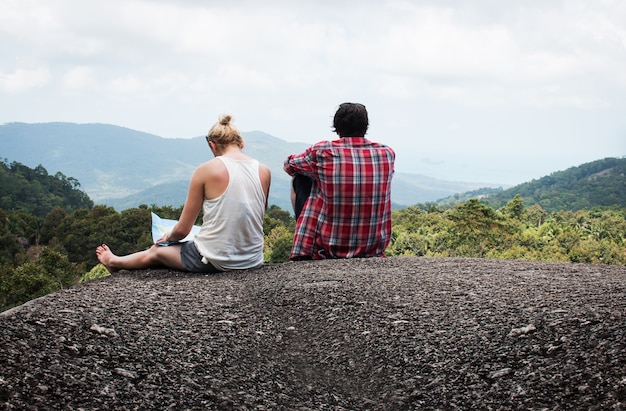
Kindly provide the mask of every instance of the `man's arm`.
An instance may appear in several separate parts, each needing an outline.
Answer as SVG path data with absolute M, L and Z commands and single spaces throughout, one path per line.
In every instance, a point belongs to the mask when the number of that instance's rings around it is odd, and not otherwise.
M 291 176 L 294 176 L 299 174 L 308 176 L 313 177 L 314 168 L 315 164 L 315 153 L 314 146 L 308 148 L 305 152 L 298 154 L 293 154 L 287 157 L 287 158 L 284 162 L 283 168 L 285 172 Z

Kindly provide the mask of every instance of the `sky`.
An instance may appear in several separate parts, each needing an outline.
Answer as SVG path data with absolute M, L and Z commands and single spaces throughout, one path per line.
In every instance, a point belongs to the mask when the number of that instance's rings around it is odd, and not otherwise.
M 392 146 L 397 153 L 396 171 L 426 175 L 443 180 L 515 185 L 597 159 L 626 156 L 626 0 L 471 0 L 360 1 L 334 0 L 301 1 L 121 0 L 0 0 L 0 124 L 15 122 L 109 123 L 169 138 L 189 138 L 204 135 L 222 113 L 231 113 L 241 132 L 261 131 L 284 140 L 307 143 L 333 139 L 332 118 L 340 102 L 358 102 L 367 106 L 370 123 L 367 138 Z

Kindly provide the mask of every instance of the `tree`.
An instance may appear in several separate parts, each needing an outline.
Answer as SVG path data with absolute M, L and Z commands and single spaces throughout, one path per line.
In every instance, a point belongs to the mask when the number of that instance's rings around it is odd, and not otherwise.
M 0 272 L 0 310 L 4 310 L 27 301 L 76 284 L 84 273 L 84 265 L 71 263 L 66 256 L 49 248 L 44 247 L 35 262 L 28 262 L 16 268 L 4 266 Z
M 510 217 L 515 218 L 521 221 L 524 208 L 524 204 L 522 199 L 520 195 L 516 194 L 502 209 L 503 214 Z
M 269 234 L 265 236 L 264 253 L 264 261 L 267 263 L 276 263 L 289 261 L 290 254 L 293 242 L 293 231 L 287 229 L 285 226 L 280 225 L 273 228 Z
M 16 254 L 23 250 L 16 240 L 16 235 L 11 231 L 9 215 L 4 210 L 0 209 L 0 266 L 8 266 L 14 264 Z
M 93 202 L 80 188 L 79 182 L 73 178 L 68 178 L 59 172 L 54 176 L 50 176 L 45 168 L 40 165 L 33 169 L 15 161 L 9 165 L 5 161 L 0 163 L 0 208 L 10 211 L 21 211 L 42 218 L 54 208 L 58 206 L 69 212 L 79 208 L 92 208 Z
M 36 265 L 40 267 L 45 271 L 47 275 L 55 281 L 57 288 L 62 289 L 76 285 L 81 277 L 86 272 L 84 264 L 78 264 L 70 262 L 66 256 L 47 247 L 44 247 L 38 257 L 36 263 Z
M 480 203 L 477 199 L 470 199 L 467 203 L 458 206 L 448 214 L 448 218 L 455 223 L 451 245 L 455 250 L 453 255 L 473 257 L 485 257 L 488 252 L 506 247 L 505 241 L 508 235 L 512 234 L 512 226 L 505 224 L 505 219 L 501 217 L 490 207 Z
M 58 206 L 52 209 L 45 217 L 42 223 L 41 228 L 41 242 L 44 244 L 48 244 L 54 237 L 58 237 L 62 233 L 66 231 L 63 226 L 66 222 L 67 213 L 62 207 Z
M 293 232 L 295 228 L 295 220 L 289 212 L 283 210 L 279 207 L 275 205 L 271 205 L 266 212 L 264 217 L 263 228 L 264 233 L 267 237 L 275 227 L 282 226 L 288 230 Z
M 46 270 L 31 261 L 16 268 L 5 267 L 0 273 L 0 312 L 21 304 L 32 299 L 40 297 L 56 291 L 58 288 L 56 282 L 52 278 L 47 275 Z
M 522 220 L 529 226 L 534 227 L 538 227 L 542 225 L 546 220 L 548 216 L 547 212 L 541 208 L 541 206 L 537 204 L 534 204 L 528 208 L 524 210 Z

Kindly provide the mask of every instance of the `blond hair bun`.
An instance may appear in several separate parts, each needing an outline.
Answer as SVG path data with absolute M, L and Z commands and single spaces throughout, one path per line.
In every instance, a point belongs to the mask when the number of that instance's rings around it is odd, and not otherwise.
M 220 116 L 219 121 L 220 124 L 225 126 L 230 124 L 232 120 L 232 116 L 229 114 L 225 114 Z
M 218 122 L 210 129 L 208 135 L 214 143 L 223 146 L 234 144 L 243 149 L 243 140 L 238 130 L 231 124 L 233 119 L 231 114 L 224 114 L 219 117 Z

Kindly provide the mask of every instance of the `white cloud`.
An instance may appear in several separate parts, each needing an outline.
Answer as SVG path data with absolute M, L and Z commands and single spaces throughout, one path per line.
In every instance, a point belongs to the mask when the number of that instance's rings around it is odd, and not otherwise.
M 149 86 L 147 82 L 133 75 L 126 75 L 124 76 L 115 78 L 110 81 L 108 88 L 111 92 L 118 94 L 135 94 L 149 91 Z M 137 96 L 141 98 L 141 95 Z
M 225 64 L 219 66 L 216 73 L 217 75 L 217 82 L 226 93 L 232 87 L 237 87 L 257 89 L 269 89 L 274 87 L 273 81 L 265 74 L 253 67 L 240 64 Z
M 379 89 L 381 94 L 390 98 L 394 98 L 406 100 L 407 99 L 412 99 L 416 97 L 416 89 L 414 84 L 414 80 L 411 76 L 403 75 L 383 75 L 381 78 L 381 83 Z
M 0 72 L 0 90 L 9 93 L 20 93 L 45 86 L 49 82 L 51 75 L 49 71 L 46 67 L 37 67 L 39 68 L 30 69 L 16 68 L 13 72 L 9 73 Z
M 78 91 L 79 90 L 85 90 L 94 89 L 97 85 L 97 81 L 95 77 L 94 70 L 90 67 L 83 66 L 79 67 L 75 67 L 69 70 L 63 77 L 62 83 L 64 88 L 70 90 Z
M 593 76 L 600 82 L 617 82 L 622 87 L 626 69 L 625 37 L 621 18 L 626 18 L 623 5 L 616 16 L 610 13 L 611 3 L 606 11 L 601 7 L 591 9 L 575 2 L 564 2 L 565 8 L 554 7 L 556 3 L 517 5 L 517 12 L 502 12 L 486 17 L 484 13 L 478 18 L 470 3 L 448 7 L 440 7 L 419 3 L 401 4 L 402 16 L 384 31 L 373 34 L 371 54 L 377 57 L 373 63 L 386 74 L 384 92 L 403 97 L 427 93 L 436 98 L 471 106 L 516 105 L 522 104 L 535 107 L 558 106 L 587 107 L 607 105 L 607 97 L 598 95 L 599 90 L 586 87 L 583 80 Z M 558 84 L 562 94 L 557 97 L 543 92 Z

